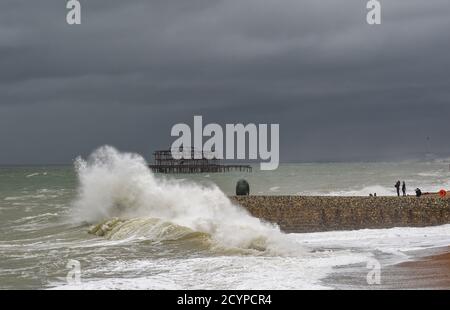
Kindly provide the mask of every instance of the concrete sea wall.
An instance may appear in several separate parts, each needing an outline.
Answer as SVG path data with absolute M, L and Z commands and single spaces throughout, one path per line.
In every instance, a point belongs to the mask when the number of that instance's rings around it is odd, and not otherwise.
M 306 232 L 363 229 L 368 228 L 417 227 L 439 225 L 450 223 L 450 199 L 443 199 L 435 197 L 331 197 L 274 196 L 233 196 L 232 199 L 245 208 L 254 216 L 279 225 L 284 232 Z

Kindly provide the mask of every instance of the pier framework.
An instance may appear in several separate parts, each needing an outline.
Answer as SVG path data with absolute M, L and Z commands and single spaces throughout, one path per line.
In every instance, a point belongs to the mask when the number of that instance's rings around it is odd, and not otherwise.
M 248 172 L 252 172 L 252 167 L 249 165 L 230 165 L 221 163 L 219 159 L 216 158 L 208 159 L 212 157 L 202 151 L 197 151 L 193 148 L 189 151 L 191 154 L 188 158 L 178 159 L 173 158 L 171 150 L 161 150 L 153 152 L 154 160 L 154 164 L 149 165 L 152 171 L 160 173 L 214 173 L 235 171 Z

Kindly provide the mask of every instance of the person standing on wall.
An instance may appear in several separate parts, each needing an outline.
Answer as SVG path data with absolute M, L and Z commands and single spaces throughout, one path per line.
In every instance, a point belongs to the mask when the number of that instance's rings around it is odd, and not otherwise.
M 401 183 L 402 182 L 398 181 L 397 182 L 395 185 L 395 187 L 397 192 L 397 196 L 400 197 L 400 189 Z
M 402 188 L 402 192 L 404 197 L 408 196 L 406 194 L 406 183 L 407 182 L 403 181 Z

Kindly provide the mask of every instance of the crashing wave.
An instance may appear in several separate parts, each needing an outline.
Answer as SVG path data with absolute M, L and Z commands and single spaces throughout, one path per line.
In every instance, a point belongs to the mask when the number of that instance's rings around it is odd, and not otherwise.
M 78 197 L 74 203 L 74 217 L 78 222 L 99 223 L 90 232 L 108 238 L 148 238 L 161 239 L 180 238 L 193 233 L 207 234 L 213 242 L 225 247 L 233 248 L 254 249 L 277 253 L 293 252 L 294 246 L 280 231 L 278 226 L 264 222 L 252 216 L 243 208 L 232 203 L 224 193 L 216 186 L 201 186 L 197 184 L 155 177 L 141 156 L 127 153 L 121 153 L 110 146 L 98 148 L 87 160 L 77 159 L 76 166 L 79 182 Z

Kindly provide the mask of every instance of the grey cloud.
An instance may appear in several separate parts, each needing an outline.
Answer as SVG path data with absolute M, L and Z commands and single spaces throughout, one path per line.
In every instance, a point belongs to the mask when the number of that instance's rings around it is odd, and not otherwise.
M 281 127 L 281 156 L 283 160 L 361 160 L 396 159 L 421 155 L 425 150 L 419 141 L 430 135 L 433 141 L 444 141 L 450 131 L 449 116 L 450 56 L 450 3 L 446 0 L 423 1 L 417 0 L 383 1 L 382 25 L 371 27 L 365 23 L 365 1 L 261 0 L 228 0 L 82 1 L 82 25 L 70 26 L 65 23 L 65 1 L 49 0 L 38 1 L 6 0 L 0 4 L 0 142 L 2 148 L 0 163 L 36 163 L 69 162 L 76 156 L 104 143 L 114 144 L 124 149 L 150 154 L 151 149 L 171 144 L 170 127 L 177 122 L 191 122 L 193 114 L 202 114 L 208 122 L 279 122 Z M 432 152 L 444 155 L 450 154 L 450 147 L 434 142 Z

